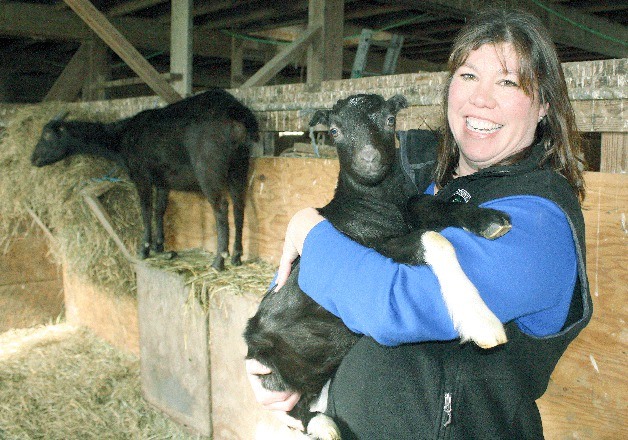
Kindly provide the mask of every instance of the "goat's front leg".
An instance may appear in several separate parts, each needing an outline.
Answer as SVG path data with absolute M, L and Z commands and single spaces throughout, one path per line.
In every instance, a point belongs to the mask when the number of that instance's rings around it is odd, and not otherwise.
M 453 247 L 449 241 L 439 233 L 432 231 L 426 231 L 421 238 L 424 260 L 432 269 L 439 281 L 443 298 L 455 328 L 460 335 L 462 342 L 471 340 L 483 349 L 491 348 L 507 342 L 507 337 L 502 323 L 486 305 L 473 284 L 468 278 L 459 264 Z
M 407 204 L 408 219 L 415 229 L 422 229 L 439 231 L 447 227 L 459 227 L 480 236 L 490 239 L 498 238 L 508 232 L 511 228 L 510 217 L 504 212 L 488 208 L 483 208 L 470 204 L 465 203 L 444 201 L 428 195 L 422 194 L 411 197 Z
M 155 233 L 154 248 L 156 252 L 161 253 L 164 251 L 165 234 L 164 233 L 164 217 L 167 207 L 169 190 L 166 188 L 162 188 L 158 187 L 156 190 L 155 219 L 156 228 Z
M 507 342 L 505 331 L 502 323 L 485 304 L 474 285 L 465 274 L 459 263 L 452 245 L 445 237 L 435 231 L 414 231 L 405 236 L 392 239 L 376 248 L 379 252 L 399 263 L 415 265 L 426 264 L 430 266 L 438 279 L 441 289 L 441 293 L 455 328 L 458 332 L 463 342 L 471 340 L 483 348 L 491 348 Z
M 141 259 L 144 259 L 148 257 L 150 253 L 151 242 L 152 238 L 152 188 L 150 184 L 146 183 L 149 180 L 136 180 L 135 183 L 139 198 L 144 229 L 143 239 L 138 248 L 138 253 Z

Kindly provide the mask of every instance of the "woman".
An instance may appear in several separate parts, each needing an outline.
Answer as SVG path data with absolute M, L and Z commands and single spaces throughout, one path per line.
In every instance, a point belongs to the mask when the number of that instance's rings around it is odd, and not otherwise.
M 454 44 L 449 63 L 449 76 L 444 95 L 444 128 L 438 148 L 435 182 L 425 191 L 441 199 L 461 201 L 505 211 L 512 217 L 512 230 L 493 242 L 452 227 L 441 232 L 455 247 L 460 263 L 490 309 L 506 324 L 509 341 L 496 349 L 482 350 L 471 344 L 460 344 L 440 294 L 439 285 L 430 268 L 399 265 L 341 235 L 311 207 L 296 214 L 289 224 L 277 281 L 282 284 L 289 273 L 290 262 L 301 253 L 299 284 L 303 291 L 342 320 L 353 331 L 365 335 L 344 360 L 331 383 L 328 412 L 340 425 L 344 439 L 543 439 L 541 419 L 535 402 L 545 391 L 552 370 L 570 342 L 588 322 L 592 311 L 584 261 L 584 224 L 580 204 L 585 194 L 579 159 L 579 139 L 560 64 L 548 33 L 533 16 L 520 12 L 491 9 L 481 13 L 464 27 Z M 300 397 L 295 393 L 271 393 L 261 388 L 256 375 L 269 373 L 263 365 L 248 360 L 247 368 L 257 399 L 269 409 L 282 413 L 290 409 Z

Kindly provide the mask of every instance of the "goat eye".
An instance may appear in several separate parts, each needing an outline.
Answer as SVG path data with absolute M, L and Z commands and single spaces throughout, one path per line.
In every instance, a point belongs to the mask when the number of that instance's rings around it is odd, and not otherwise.
M 336 138 L 339 134 L 340 133 L 339 129 L 338 129 L 334 127 L 330 128 L 329 132 L 332 137 Z
M 396 120 L 395 116 L 389 116 L 387 119 L 387 125 L 392 126 L 394 126 Z

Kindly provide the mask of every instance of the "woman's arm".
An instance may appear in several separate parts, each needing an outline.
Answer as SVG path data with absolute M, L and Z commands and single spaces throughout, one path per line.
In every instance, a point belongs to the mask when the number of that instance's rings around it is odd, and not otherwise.
M 431 340 L 449 340 L 458 337 L 441 296 L 438 281 L 429 267 L 398 264 L 370 249 L 356 243 L 335 229 L 329 222 L 318 220 L 307 236 L 298 236 L 296 249 L 302 246 L 299 281 L 300 287 L 317 302 L 341 319 L 353 331 L 371 336 L 382 344 L 390 345 Z M 490 241 L 456 228 L 448 228 L 441 232 L 453 244 L 462 268 L 477 288 L 489 308 L 504 322 L 515 320 L 524 332 L 538 336 L 550 334 L 559 330 L 564 323 L 576 278 L 576 257 L 572 234 L 564 213 L 552 202 L 536 196 L 517 196 L 497 200 L 483 205 L 507 212 L 511 217 L 513 228 L 504 237 Z

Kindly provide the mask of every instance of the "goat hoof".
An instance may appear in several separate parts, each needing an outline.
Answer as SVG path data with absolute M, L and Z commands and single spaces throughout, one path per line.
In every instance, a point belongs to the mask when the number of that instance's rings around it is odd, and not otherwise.
M 500 237 L 507 233 L 512 227 L 510 223 L 502 224 L 504 223 L 492 223 L 482 232 L 482 236 L 488 239 L 495 239 Z
M 502 212 L 488 208 L 482 208 L 479 215 L 470 219 L 464 227 L 466 229 L 482 237 L 493 240 L 502 236 L 508 232 L 511 228 L 510 219 L 508 215 Z
M 231 259 L 231 264 L 235 266 L 239 266 L 242 265 L 241 256 L 239 255 L 233 255 Z
M 224 265 L 224 258 L 223 258 L 220 256 L 219 256 L 215 258 L 212 264 L 212 266 L 215 270 L 219 271 L 223 271 L 225 266 Z
M 157 243 L 154 248 L 155 252 L 158 253 L 163 253 L 164 251 L 164 244 L 162 243 Z
M 327 415 L 320 413 L 311 419 L 307 426 L 307 436 L 313 440 L 341 440 L 340 431 L 336 423 Z
M 138 251 L 138 252 L 140 259 L 145 259 L 149 257 L 150 253 L 150 244 L 148 243 L 143 243 L 145 244 L 141 245 Z

